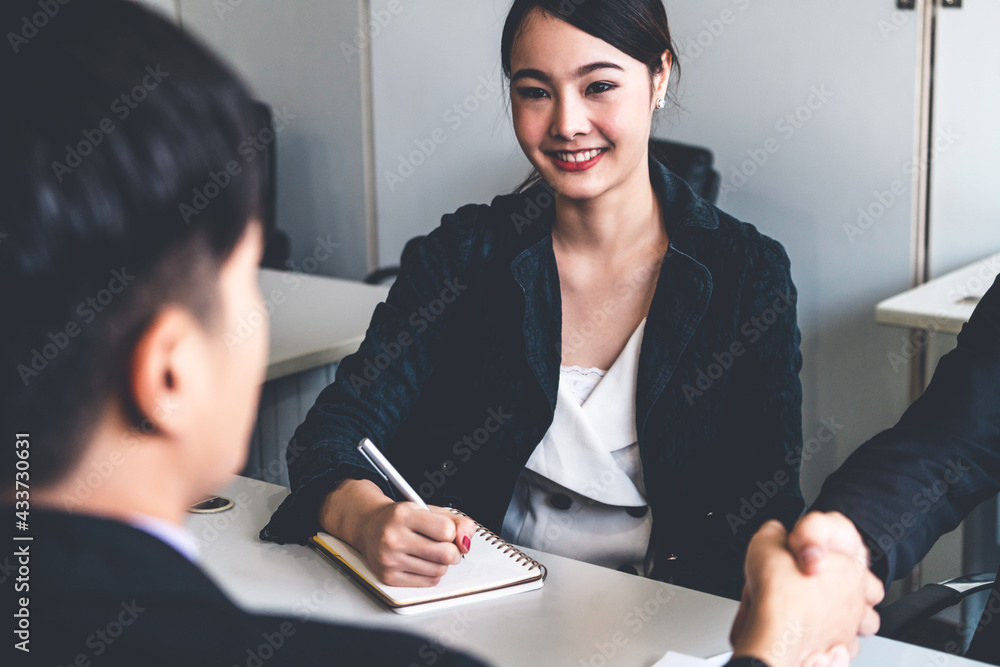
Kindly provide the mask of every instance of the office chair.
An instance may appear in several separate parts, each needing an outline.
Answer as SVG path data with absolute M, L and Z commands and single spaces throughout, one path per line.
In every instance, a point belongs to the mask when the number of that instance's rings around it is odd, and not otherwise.
M 881 625 L 877 636 L 904 641 L 919 637 L 921 645 L 939 650 L 945 650 L 945 646 L 928 645 L 926 633 L 921 632 L 921 626 L 937 613 L 957 604 L 975 594 L 991 590 L 995 580 L 995 573 L 990 572 L 968 576 L 962 576 L 939 583 L 929 584 L 897 601 L 878 609 L 881 619 Z
M 720 188 L 721 176 L 713 167 L 713 154 L 709 149 L 664 140 L 650 139 L 650 155 L 666 166 L 689 185 L 696 194 L 713 204 L 717 201 Z M 401 266 L 392 266 L 379 268 L 364 278 L 365 283 L 375 285 L 394 280 L 401 267 L 423 236 L 418 236 L 408 241 L 401 254 Z
M 262 185 L 261 218 L 264 227 L 265 249 L 261 264 L 263 268 L 285 269 L 290 255 L 290 241 L 288 236 L 277 227 L 276 205 L 277 193 L 277 144 L 275 138 L 254 156 L 261 161 L 261 168 L 264 178 Z M 273 116 L 270 108 L 265 102 L 254 102 L 254 124 L 258 131 L 267 128 L 273 130 Z

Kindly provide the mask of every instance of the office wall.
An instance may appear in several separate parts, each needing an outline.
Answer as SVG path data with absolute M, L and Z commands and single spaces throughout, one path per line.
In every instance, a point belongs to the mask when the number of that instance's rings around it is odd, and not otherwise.
M 894 422 L 907 404 L 907 365 L 891 365 L 887 354 L 901 351 L 903 331 L 874 325 L 874 304 L 909 287 L 911 259 L 912 180 L 907 172 L 914 157 L 917 14 L 896 12 L 894 0 L 847 0 L 836 3 L 767 3 L 754 0 L 667 0 L 668 15 L 682 55 L 681 109 L 658 128 L 657 135 L 711 147 L 724 180 L 720 206 L 783 243 L 791 259 L 793 276 L 799 291 L 799 320 L 803 335 L 804 434 L 807 439 L 825 437 L 824 420 L 836 422 L 836 436 L 822 447 L 803 467 L 803 488 L 812 498 L 823 478 L 861 442 Z
M 277 223 L 291 238 L 293 263 L 305 270 L 323 275 L 361 279 L 367 271 L 364 192 L 361 67 L 356 45 L 359 34 L 359 12 L 357 2 L 310 0 L 281 3 L 258 0 L 206 2 L 202 0 L 180 0 L 181 24 L 219 51 L 245 77 L 259 97 L 277 109 L 278 182 Z M 334 243 L 338 246 L 332 254 L 325 249 Z
M 530 166 L 515 141 L 507 108 L 499 59 L 500 38 L 508 0 L 435 0 L 431 2 L 373 0 L 371 5 L 372 45 L 376 180 L 380 265 L 396 265 L 406 240 L 436 228 L 442 215 L 468 203 L 488 202 L 496 195 L 511 191 L 528 173 Z
M 961 9 L 940 9 L 937 26 L 934 113 L 934 151 L 932 156 L 931 215 L 929 262 L 932 277 L 936 277 L 1000 251 L 1000 189 L 996 185 L 1000 155 L 1000 126 L 996 121 L 996 110 L 1000 104 L 1000 54 L 995 37 L 995 27 L 1000 21 L 1000 4 L 986 0 L 965 0 Z

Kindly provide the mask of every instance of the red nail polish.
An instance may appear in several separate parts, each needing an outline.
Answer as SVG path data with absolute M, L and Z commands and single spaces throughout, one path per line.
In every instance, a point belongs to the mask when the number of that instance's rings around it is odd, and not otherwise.
M 467 553 L 468 551 L 469 553 L 471 546 L 471 541 L 469 537 L 465 535 L 462 539 L 462 543 Z

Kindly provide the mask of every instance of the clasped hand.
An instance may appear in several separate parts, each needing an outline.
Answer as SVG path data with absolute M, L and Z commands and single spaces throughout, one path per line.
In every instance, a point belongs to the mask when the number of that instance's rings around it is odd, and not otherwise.
M 774 667 L 845 667 L 860 649 L 858 637 L 875 634 L 879 627 L 879 618 L 874 608 L 884 597 L 883 583 L 869 570 L 867 549 L 853 524 L 841 514 L 813 512 L 800 520 L 790 535 L 779 522 L 771 521 L 764 525 L 750 542 L 746 562 L 746 580 L 741 603 L 731 634 L 735 657 L 755 657 Z

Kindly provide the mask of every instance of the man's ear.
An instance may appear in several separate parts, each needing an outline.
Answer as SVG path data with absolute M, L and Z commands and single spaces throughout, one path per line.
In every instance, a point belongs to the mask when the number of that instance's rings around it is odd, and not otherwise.
M 168 306 L 159 311 L 139 339 L 132 353 L 129 371 L 129 387 L 133 404 L 140 412 L 145 421 L 142 426 L 144 432 L 155 432 L 171 437 L 187 431 L 193 420 L 192 407 L 202 398 L 197 395 L 205 390 L 209 359 L 205 349 L 206 338 L 200 324 L 189 311 L 177 306 Z

